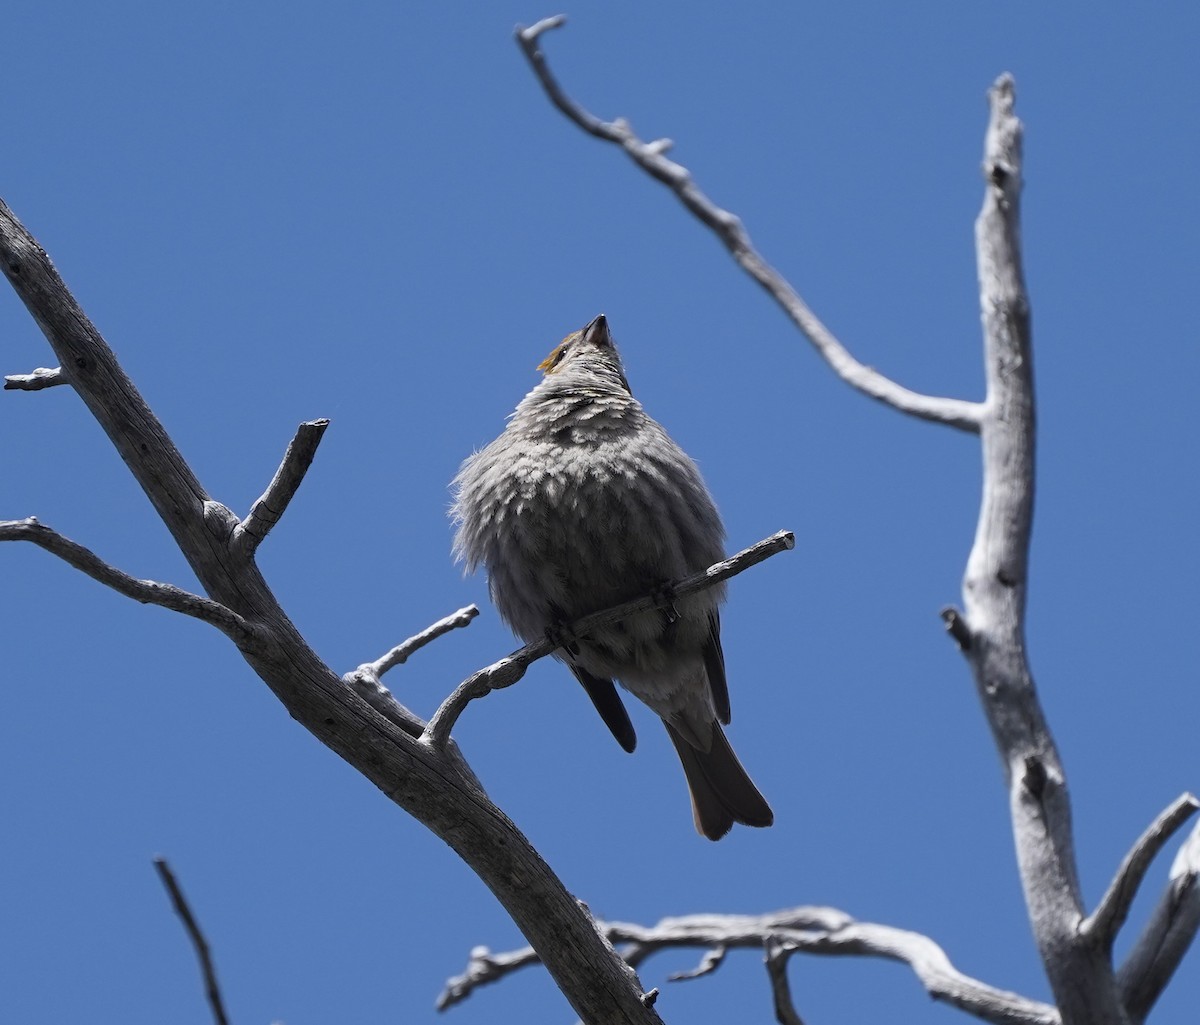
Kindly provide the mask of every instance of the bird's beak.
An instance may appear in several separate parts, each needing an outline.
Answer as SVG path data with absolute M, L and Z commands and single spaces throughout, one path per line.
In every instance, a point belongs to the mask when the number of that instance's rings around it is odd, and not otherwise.
M 605 314 L 600 314 L 584 328 L 583 339 L 586 343 L 598 346 L 610 346 L 612 342 Z

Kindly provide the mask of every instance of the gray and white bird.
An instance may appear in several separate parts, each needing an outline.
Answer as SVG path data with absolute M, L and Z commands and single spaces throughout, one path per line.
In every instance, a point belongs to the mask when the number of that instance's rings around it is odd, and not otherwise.
M 491 597 L 502 617 L 523 641 L 536 640 L 584 615 L 647 594 L 723 559 L 723 524 L 696 466 L 632 395 L 604 315 L 564 339 L 539 367 L 546 376 L 518 405 L 501 436 L 465 461 L 454 482 L 455 555 L 472 571 L 486 566 Z M 697 831 L 716 841 L 736 822 L 763 827 L 773 824 L 773 812 L 740 764 L 721 728 L 731 720 L 718 613 L 724 584 L 677 600 L 671 608 L 642 613 L 568 642 L 554 654 L 570 667 L 622 748 L 633 752 L 637 737 L 613 681 L 617 681 L 661 717 L 682 764 L 689 787 Z

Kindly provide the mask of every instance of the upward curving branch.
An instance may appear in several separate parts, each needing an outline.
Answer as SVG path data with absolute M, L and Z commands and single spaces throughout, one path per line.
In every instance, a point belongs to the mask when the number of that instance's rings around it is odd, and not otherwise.
M 251 555 L 283 515 L 299 487 L 315 455 L 318 446 L 329 424 L 326 418 L 300 424 L 281 464 L 264 493 L 253 505 L 248 515 L 233 529 L 233 543 L 241 548 L 244 555 Z
M 1034 503 L 1036 422 L 1029 306 L 1022 269 L 1019 210 L 1022 175 L 1022 127 L 1014 112 L 1014 82 L 1004 74 L 989 91 L 991 111 L 984 156 L 985 197 L 975 226 L 987 393 L 981 432 L 983 488 L 977 531 L 963 580 L 964 612 L 954 632 L 970 668 L 1004 768 L 1019 870 L 1034 936 L 1063 1021 L 1093 1025 L 1122 1025 L 1125 1019 L 1108 953 L 1080 934 L 1084 913 L 1077 872 L 1066 775 L 1035 690 L 1024 637 L 1028 561 Z

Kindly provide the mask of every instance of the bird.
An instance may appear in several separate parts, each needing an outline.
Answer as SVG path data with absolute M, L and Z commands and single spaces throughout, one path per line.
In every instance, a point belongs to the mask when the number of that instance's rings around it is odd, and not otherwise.
M 714 841 L 728 833 L 735 822 L 763 828 L 774 823 L 772 810 L 739 761 L 721 728 L 731 720 L 718 607 L 725 597 L 724 583 L 681 598 L 663 590 L 671 583 L 724 559 L 722 519 L 696 465 L 634 398 L 605 314 L 564 338 L 538 367 L 544 376 L 516 407 L 500 436 L 465 460 L 453 482 L 454 557 L 470 572 L 485 567 L 491 599 L 502 618 L 525 643 L 547 637 L 561 641 L 554 654 L 570 668 L 619 744 L 632 753 L 637 737 L 614 680 L 660 716 L 684 770 L 697 832 Z M 563 635 L 567 625 L 585 615 L 649 594 L 675 599 L 662 608 L 639 613 L 580 637 Z

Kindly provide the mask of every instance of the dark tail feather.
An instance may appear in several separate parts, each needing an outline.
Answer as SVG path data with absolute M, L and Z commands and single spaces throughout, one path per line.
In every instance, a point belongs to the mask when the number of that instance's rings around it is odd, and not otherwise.
M 757 827 L 766 827 L 773 824 L 774 819 L 772 810 L 742 767 L 718 723 L 714 722 L 711 749 L 706 753 L 692 746 L 668 723 L 664 723 L 682 764 L 691 795 L 694 819 L 697 831 L 711 840 L 718 840 L 730 830 L 734 822 Z

